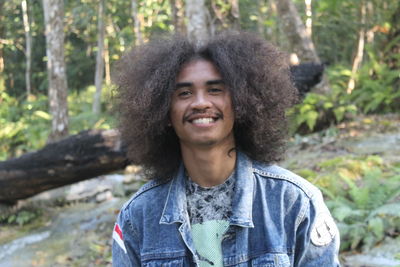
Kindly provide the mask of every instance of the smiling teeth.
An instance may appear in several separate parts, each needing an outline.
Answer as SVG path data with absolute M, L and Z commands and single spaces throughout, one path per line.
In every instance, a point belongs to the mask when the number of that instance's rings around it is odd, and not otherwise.
M 212 123 L 214 121 L 213 118 L 201 118 L 193 120 L 193 123 L 198 124 L 205 124 Z

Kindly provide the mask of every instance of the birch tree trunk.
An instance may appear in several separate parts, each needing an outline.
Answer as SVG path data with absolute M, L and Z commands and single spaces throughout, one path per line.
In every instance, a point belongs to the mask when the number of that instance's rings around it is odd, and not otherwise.
M 136 45 L 140 45 L 143 44 L 143 38 L 141 30 L 141 20 L 139 17 L 138 9 L 138 5 L 137 0 L 132 0 L 131 4 L 132 10 L 132 18 L 134 22 L 135 43 Z
M 48 77 L 48 92 L 50 105 L 50 113 L 52 116 L 52 129 L 48 142 L 54 142 L 68 135 L 68 116 L 67 93 L 67 83 L 66 70 L 64 56 L 64 32 L 63 28 L 64 8 L 64 0 L 43 0 L 43 4 L 46 30 L 46 48 Z
M 300 60 L 305 61 L 310 61 L 314 62 L 319 63 L 321 62 L 310 36 L 307 32 L 306 28 L 300 17 L 296 8 L 294 4 L 291 0 L 275 0 L 275 2 L 282 27 L 286 36 L 289 41 L 292 51 L 297 55 Z M 321 83 L 315 87 L 315 91 L 319 93 L 326 94 L 331 90 L 328 81 L 324 75 Z
M 365 42 L 365 38 L 366 32 L 365 28 L 366 12 L 366 6 L 364 1 L 361 2 L 360 13 L 360 17 L 361 27 L 359 31 L 359 34 L 357 47 L 352 66 L 351 76 L 348 83 L 347 89 L 347 93 L 351 95 L 351 93 L 355 87 L 355 77 L 357 72 L 361 65 L 363 57 Z
M 95 79 L 95 83 L 96 91 L 94 95 L 93 105 L 92 109 L 94 114 L 100 114 L 101 108 L 101 98 L 103 81 L 104 71 L 104 43 L 105 33 L 104 18 L 104 14 L 105 0 L 99 0 L 98 21 L 98 41 L 96 61 Z
M 26 0 L 22 0 L 21 4 L 23 15 L 23 20 L 25 36 L 25 44 L 26 42 L 25 49 L 26 62 L 25 75 L 25 80 L 27 97 L 28 99 L 31 94 L 31 71 L 32 59 L 31 61 L 32 55 L 32 38 L 28 8 L 27 2 Z
M 4 66 L 3 49 L 3 45 L 1 39 L 0 40 L 0 92 L 1 92 L 6 89 L 5 88 L 4 82 L 5 84 L 4 77 Z M 0 21 L 3 21 L 3 16 L 4 10 L 3 12 L 4 1 L 0 1 Z M 0 36 L 4 36 L 4 24 L 2 23 L 0 23 Z
M 211 33 L 210 25 L 210 18 L 208 10 L 205 5 L 205 0 L 186 0 L 186 7 L 187 29 L 187 35 L 189 39 L 194 43 L 200 45 L 204 43 L 208 40 Z

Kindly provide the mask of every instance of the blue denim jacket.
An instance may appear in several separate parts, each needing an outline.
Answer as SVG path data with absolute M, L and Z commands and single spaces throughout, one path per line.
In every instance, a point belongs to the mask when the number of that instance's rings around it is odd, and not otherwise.
M 223 262 L 224 266 L 277 266 L 281 267 L 292 266 L 320 267 L 339 266 L 338 256 L 339 234 L 327 208 L 318 189 L 307 181 L 289 171 L 274 165 L 267 165 L 250 160 L 246 155 L 238 152 L 236 167 L 236 178 L 235 191 L 232 201 L 232 214 L 229 227 L 222 240 Z M 116 222 L 122 233 L 122 246 L 113 240 L 113 266 L 146 266 L 150 267 L 163 266 L 198 266 L 199 261 L 192 238 L 186 204 L 184 167 L 181 166 L 176 176 L 167 182 L 151 181 L 143 186 L 122 208 Z

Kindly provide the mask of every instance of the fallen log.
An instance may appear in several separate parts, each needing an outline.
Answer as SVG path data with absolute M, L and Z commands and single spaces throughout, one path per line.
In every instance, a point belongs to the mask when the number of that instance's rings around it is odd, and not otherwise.
M 55 143 L 48 144 L 42 149 L 35 152 L 25 154 L 18 158 L 0 162 L 0 203 L 11 204 L 15 203 L 17 200 L 24 199 L 44 191 L 73 183 L 122 169 L 128 164 L 126 157 L 126 153 L 122 147 L 119 134 L 117 130 L 89 130 L 66 138 Z

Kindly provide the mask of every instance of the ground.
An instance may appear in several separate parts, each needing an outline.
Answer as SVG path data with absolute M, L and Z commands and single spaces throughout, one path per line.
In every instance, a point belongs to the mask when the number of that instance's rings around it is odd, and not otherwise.
M 20 203 L 20 212 L 15 214 L 11 224 L 2 223 L 0 233 L 0 266 L 111 266 L 111 234 L 117 213 L 123 202 L 143 183 L 138 176 L 131 175 L 127 176 L 113 176 L 94 179 L 67 187 L 54 190 Z M 375 156 L 381 158 L 385 164 L 390 164 L 400 167 L 400 114 L 380 116 L 364 116 L 311 135 L 293 137 L 290 141 L 286 159 L 279 164 L 297 173 L 314 173 L 318 174 L 323 171 L 324 162 L 341 157 L 362 157 Z M 395 259 L 400 240 L 396 232 L 386 237 L 375 246 L 362 254 L 356 249 L 342 253 L 341 258 L 344 266 L 396 266 L 399 262 Z M 17 221 L 24 225 L 19 226 Z

